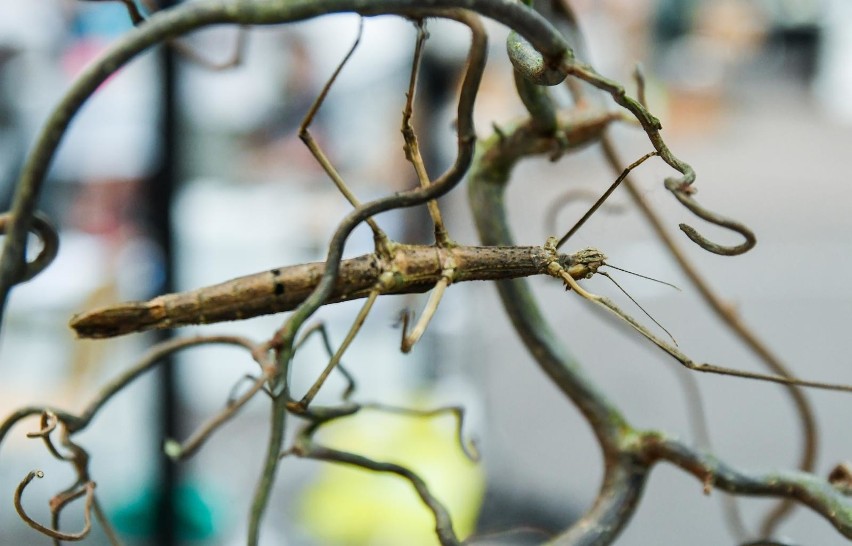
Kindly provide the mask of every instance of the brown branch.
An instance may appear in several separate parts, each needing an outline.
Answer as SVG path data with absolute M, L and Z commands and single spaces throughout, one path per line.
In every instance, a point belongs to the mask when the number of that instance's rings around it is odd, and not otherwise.
M 32 279 L 47 267 L 55 258 L 58 252 L 59 246 L 59 238 L 57 230 L 53 226 L 48 218 L 40 212 L 34 212 L 32 218 L 32 222 L 29 230 L 38 237 L 42 247 L 35 259 L 25 264 L 21 277 L 17 282 L 25 282 Z M 5 235 L 13 217 L 8 213 L 0 214 L 0 235 Z
M 726 464 L 714 455 L 697 452 L 677 440 L 655 432 L 647 432 L 640 435 L 631 449 L 650 464 L 656 461 L 664 460 L 672 463 L 695 476 L 703 483 L 707 482 L 714 487 L 737 495 L 774 497 L 794 499 L 807 506 L 825 518 L 845 537 L 852 538 L 852 499 L 845 496 L 824 479 L 807 473 L 788 471 L 780 471 L 763 473 L 742 471 Z

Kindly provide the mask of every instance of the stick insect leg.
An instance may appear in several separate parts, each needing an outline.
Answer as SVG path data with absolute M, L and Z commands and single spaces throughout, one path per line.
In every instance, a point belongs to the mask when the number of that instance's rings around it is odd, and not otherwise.
M 134 0 L 119 0 L 121 4 L 123 4 L 126 9 L 131 20 L 134 26 L 136 26 L 144 22 L 145 18 L 137 6 Z M 151 7 L 146 5 L 146 9 Z
M 319 334 L 329 358 L 333 358 L 335 354 L 324 322 L 317 322 L 306 329 L 295 345 L 296 352 L 313 334 Z M 343 376 L 346 382 L 346 387 L 342 396 L 343 401 L 347 401 L 354 392 L 356 388 L 356 383 L 353 375 L 347 369 L 342 362 L 338 362 L 336 367 Z
M 551 274 L 561 279 L 579 295 L 597 305 L 618 316 L 645 337 L 670 355 L 687 368 L 697 371 L 759 380 L 788 385 L 796 385 L 814 388 L 846 392 L 852 392 L 852 385 L 846 385 L 804 380 L 778 375 L 774 375 L 751 372 L 704 363 L 698 364 L 674 347 L 656 337 L 645 327 L 606 298 L 584 290 L 555 260 L 550 267 Z
M 417 80 L 422 59 L 423 47 L 428 36 L 425 26 L 425 22 L 421 19 L 416 22 L 417 28 L 417 36 L 405 106 L 403 111 L 401 131 L 405 141 L 404 149 L 406 157 L 413 165 L 421 187 L 428 187 L 431 183 L 420 152 L 418 140 L 414 131 L 411 121 L 413 114 L 413 104 L 416 90 Z M 431 200 L 426 204 L 434 225 L 436 243 L 440 246 L 447 246 L 451 244 L 442 217 L 438 204 L 436 200 Z
M 624 169 L 624 170 L 604 193 L 569 231 L 560 239 L 556 245 L 556 249 L 560 248 L 598 209 L 602 205 L 629 174 L 632 170 L 636 168 L 649 158 L 658 155 L 658 152 L 654 151 L 646 154 Z
M 338 76 L 356 49 L 360 42 L 363 30 L 363 19 L 360 20 L 356 39 L 349 50 L 330 77 L 313 103 L 300 124 L 298 135 L 322 168 L 333 182 L 339 191 L 353 207 L 360 207 L 361 203 L 349 188 L 311 134 L 308 129 Z M 388 237 L 378 225 L 373 218 L 367 218 L 366 222 L 373 232 L 377 251 L 385 251 L 388 247 Z
M 378 289 L 373 289 L 369 294 L 366 300 L 349 331 L 339 347 L 332 356 L 326 367 L 311 387 L 299 402 L 288 404 L 289 409 L 297 413 L 304 413 L 330 374 L 338 365 L 344 353 L 360 330 L 367 316 L 380 292 Z
M 418 140 L 411 123 L 418 76 L 423 54 L 423 47 L 428 36 L 424 20 L 417 20 L 417 36 L 405 106 L 403 111 L 401 131 L 405 141 L 404 150 L 407 158 L 413 165 L 421 187 L 428 187 L 431 183 L 420 152 Z M 403 327 L 401 345 L 402 352 L 408 353 L 422 336 L 431 321 L 446 289 L 452 281 L 453 271 L 450 267 L 444 273 L 431 292 L 430 297 L 420 318 L 409 335 L 408 330 L 409 316 L 407 312 L 403 314 Z M 452 242 L 447 233 L 437 201 L 432 199 L 426 204 L 434 225 L 435 241 L 438 246 L 451 246 Z
M 401 346 L 402 352 L 406 353 L 410 352 L 414 345 L 419 341 L 429 324 L 441 300 L 446 289 L 452 281 L 454 270 L 448 269 L 443 272 L 442 278 L 436 284 L 430 294 L 430 297 L 420 318 L 409 335 L 407 332 L 408 328 L 409 316 L 407 312 L 403 316 L 403 328 Z
M 569 205 L 581 200 L 591 202 L 599 199 L 597 192 L 590 189 L 576 188 L 572 188 L 553 198 L 548 204 L 545 214 L 545 218 L 544 222 L 546 234 L 549 235 L 555 233 L 559 230 L 557 221 L 560 213 Z M 607 203 L 603 203 L 599 209 L 606 213 L 619 214 L 625 212 L 625 207 L 619 204 Z

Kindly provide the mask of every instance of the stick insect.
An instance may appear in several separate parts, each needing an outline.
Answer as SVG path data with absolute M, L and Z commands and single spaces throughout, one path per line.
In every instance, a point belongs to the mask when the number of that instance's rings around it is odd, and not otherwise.
M 74 316 L 69 324 L 81 338 L 107 338 L 141 331 L 245 319 L 294 309 L 314 290 L 325 268 L 324 261 L 279 268 L 234 279 L 215 285 L 185 292 L 163 295 L 147 301 L 133 301 L 91 310 Z M 496 247 L 407 245 L 391 244 L 392 251 L 390 257 L 379 251 L 341 262 L 340 275 L 327 304 L 368 297 L 372 290 L 382 294 L 408 294 L 428 291 L 441 281 L 450 269 L 453 282 L 509 279 L 547 273 L 554 256 L 542 247 Z M 602 262 L 603 254 L 591 248 L 572 254 L 558 254 L 554 260 L 579 280 L 595 273 Z
M 557 238 L 549 238 L 543 247 L 490 247 L 406 245 L 394 244 L 390 260 L 378 252 L 346 260 L 341 263 L 339 279 L 327 304 L 387 294 L 419 293 L 433 288 L 452 271 L 452 281 L 503 280 L 545 274 L 558 278 L 577 294 L 614 314 L 688 368 L 693 370 L 816 388 L 852 392 L 852 386 L 825 383 L 750 372 L 708 364 L 697 364 L 676 348 L 655 336 L 645 327 L 606 298 L 591 293 L 582 288 L 576 281 L 591 277 L 607 264 L 605 255 L 593 247 L 569 255 L 556 252 Z M 163 295 L 148 301 L 127 302 L 82 313 L 73 317 L 70 324 L 79 337 L 104 338 L 148 330 L 243 319 L 295 309 L 317 285 L 325 267 L 323 261 L 275 269 L 234 279 L 220 284 L 186 292 Z

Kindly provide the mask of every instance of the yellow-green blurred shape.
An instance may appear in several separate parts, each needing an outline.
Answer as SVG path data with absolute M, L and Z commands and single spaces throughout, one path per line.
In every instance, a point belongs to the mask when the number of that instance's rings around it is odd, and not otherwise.
M 461 539 L 473 532 L 484 493 L 484 477 L 481 467 L 467 458 L 458 443 L 455 418 L 450 414 L 427 418 L 385 413 L 366 409 L 354 416 L 331 423 L 317 435 L 316 440 L 326 446 L 355 453 L 378 461 L 400 464 L 417 473 L 428 485 L 432 494 L 449 510 L 457 536 Z M 323 467 L 314 485 L 304 492 L 300 509 L 300 522 L 324 544 L 387 546 L 403 544 L 413 546 L 438 544 L 432 512 L 422 502 L 410 482 L 394 474 L 368 471 L 353 466 L 334 463 L 322 463 Z

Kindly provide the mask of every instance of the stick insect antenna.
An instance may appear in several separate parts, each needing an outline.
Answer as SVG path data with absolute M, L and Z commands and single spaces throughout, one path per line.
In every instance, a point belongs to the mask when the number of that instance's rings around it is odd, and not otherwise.
M 607 278 L 623 293 L 654 323 L 667 334 L 676 347 L 679 346 L 672 334 L 664 327 L 633 298 L 618 282 L 607 273 L 602 271 L 597 271 L 597 273 Z M 662 281 L 656 281 L 665 284 L 669 284 Z M 642 274 L 637 276 L 643 277 Z M 653 280 L 648 277 L 644 277 Z
M 676 348 L 669 345 L 655 336 L 631 316 L 625 313 L 605 297 L 590 293 L 584 289 L 560 266 L 556 264 L 551 266 L 550 274 L 562 279 L 578 295 L 620 317 L 642 335 L 687 368 L 696 371 L 758 380 L 788 385 L 793 385 L 845 392 L 852 392 L 852 385 L 848 385 L 805 380 L 786 376 L 765 374 L 740 370 L 706 363 L 696 363 Z
M 613 269 L 633 275 L 641 278 L 659 283 L 668 286 L 677 290 L 682 291 L 679 287 L 671 283 L 665 281 L 641 274 L 625 269 L 615 266 L 609 263 L 605 263 L 604 265 Z

